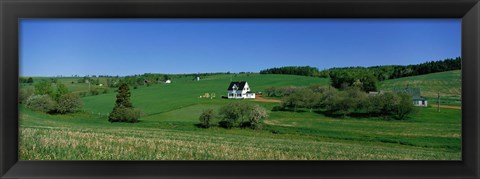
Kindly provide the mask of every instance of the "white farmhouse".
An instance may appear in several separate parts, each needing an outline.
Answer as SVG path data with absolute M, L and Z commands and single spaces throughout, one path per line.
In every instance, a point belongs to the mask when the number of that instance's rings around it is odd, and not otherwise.
M 250 88 L 247 82 L 246 81 L 242 81 L 240 82 L 231 82 L 227 90 L 228 90 L 228 98 L 231 99 L 246 99 L 246 98 L 250 99 L 254 99 L 255 97 L 255 93 L 251 93 L 250 90 Z

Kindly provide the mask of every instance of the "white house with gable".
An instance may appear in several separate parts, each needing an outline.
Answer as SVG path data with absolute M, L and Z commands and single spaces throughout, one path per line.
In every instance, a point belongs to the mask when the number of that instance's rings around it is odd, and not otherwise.
M 255 93 L 250 92 L 250 88 L 247 82 L 246 81 L 242 81 L 240 82 L 231 82 L 227 90 L 228 90 L 228 98 L 231 99 L 254 99 L 255 97 Z

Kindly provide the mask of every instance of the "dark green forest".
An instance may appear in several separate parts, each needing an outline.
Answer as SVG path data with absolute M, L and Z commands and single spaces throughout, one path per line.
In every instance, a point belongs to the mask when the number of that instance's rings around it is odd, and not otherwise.
M 382 66 L 360 67 L 361 66 L 354 67 L 350 67 L 332 68 L 325 70 L 318 70 L 318 68 L 309 66 L 290 66 L 271 68 L 260 71 L 260 74 L 286 74 L 306 76 L 314 76 L 326 78 L 330 78 L 338 73 L 345 71 L 366 72 L 370 72 L 380 81 L 389 79 L 393 79 L 403 77 L 420 75 L 438 72 L 448 71 L 453 70 L 457 70 L 461 69 L 461 56 L 453 59 L 451 58 L 435 61 L 430 61 L 423 63 L 419 64 L 407 65 L 388 65 Z
M 303 66 L 284 66 L 286 67 L 271 68 L 263 70 L 260 71 L 260 74 L 289 74 L 293 75 L 310 76 L 319 76 L 320 72 L 317 67 Z
M 458 57 L 454 59 L 451 58 L 437 61 L 429 61 L 424 63 L 404 66 L 400 65 L 372 66 L 370 67 L 352 67 L 332 68 L 325 70 L 319 71 L 318 68 L 307 66 L 290 66 L 266 69 L 260 71 L 260 74 L 286 74 L 318 77 L 331 79 L 331 85 L 336 88 L 342 89 L 351 86 L 359 87 L 365 91 L 377 91 L 376 84 L 379 81 L 404 77 L 420 75 L 461 69 L 461 58 Z

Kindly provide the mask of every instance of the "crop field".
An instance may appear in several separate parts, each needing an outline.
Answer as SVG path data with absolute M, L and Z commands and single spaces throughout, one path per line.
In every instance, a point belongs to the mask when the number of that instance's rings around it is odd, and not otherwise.
M 206 129 L 197 127 L 199 114 L 206 109 L 217 109 L 224 105 L 238 100 L 222 99 L 230 82 L 247 80 L 253 91 L 260 92 L 269 87 L 276 86 L 306 86 L 314 84 L 329 85 L 329 79 L 289 75 L 232 74 L 209 76 L 195 82 L 190 78 L 172 79 L 172 84 L 158 84 L 131 89 L 133 106 L 142 110 L 144 114 L 139 123 L 111 123 L 106 120 L 114 105 L 116 93 L 111 88 L 109 93 L 83 97 L 83 111 L 64 115 L 53 115 L 32 111 L 20 105 L 20 146 L 19 156 L 21 160 L 461 160 L 461 109 L 443 109 L 439 112 L 433 107 L 419 108 L 406 120 L 387 120 L 376 118 L 332 118 L 319 113 L 302 110 L 297 112 L 271 111 L 279 103 L 270 103 L 247 100 L 265 107 L 269 111 L 269 117 L 263 121 L 262 129 L 227 129 L 216 127 Z M 454 95 L 461 86 L 458 70 L 448 72 L 384 81 L 379 84 L 380 89 L 399 87 L 417 80 L 416 87 L 422 87 L 422 95 L 433 98 L 432 93 L 436 90 Z M 68 82 L 76 78 L 60 78 L 73 92 L 88 89 L 88 85 Z M 199 98 L 206 93 L 215 94 L 214 98 Z M 441 88 L 444 83 L 447 88 Z

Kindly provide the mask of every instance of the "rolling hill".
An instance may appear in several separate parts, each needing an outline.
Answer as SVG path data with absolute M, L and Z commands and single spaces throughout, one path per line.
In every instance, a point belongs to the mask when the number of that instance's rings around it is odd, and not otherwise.
M 241 129 L 225 129 L 217 127 L 206 129 L 196 127 L 200 113 L 207 108 L 219 109 L 222 105 L 239 100 L 220 99 L 222 95 L 226 95 L 226 89 L 230 81 L 248 81 L 253 91 L 261 91 L 272 86 L 305 86 L 313 84 L 329 85 L 329 79 L 289 75 L 238 74 L 209 76 L 199 81 L 193 81 L 189 78 L 173 79 L 171 84 L 159 84 L 131 89 L 133 106 L 144 111 L 145 116 L 141 118 L 139 123 L 108 123 L 107 114 L 112 110 L 116 94 L 112 92 L 100 95 L 83 97 L 84 111 L 65 115 L 53 115 L 36 112 L 20 107 L 20 160 L 43 160 L 47 159 L 72 160 L 222 160 L 230 159 L 249 160 L 274 160 L 278 159 L 307 160 L 455 160 L 461 159 L 461 110 L 447 109 L 438 112 L 433 108 L 420 108 L 407 121 L 388 121 L 376 118 L 332 118 L 319 113 L 302 111 L 296 112 L 270 111 L 278 103 L 264 103 L 248 100 L 268 109 L 270 117 L 264 121 L 263 130 Z M 426 92 L 439 89 L 444 84 L 450 84 L 449 80 L 455 79 L 459 72 L 454 71 L 385 81 L 380 84 L 381 89 L 385 89 L 402 86 L 416 80 L 424 80 L 427 82 L 416 82 Z M 200 98 L 205 93 L 215 93 L 216 97 L 212 99 Z M 451 82 L 451 89 L 460 82 Z
M 420 88 L 422 97 L 424 96 L 431 101 L 430 104 L 434 104 L 431 102 L 436 102 L 437 96 L 439 92 L 441 99 L 441 104 L 456 105 L 461 105 L 461 70 L 455 70 L 453 71 L 449 71 L 416 76 L 407 77 L 389 80 L 381 81 L 378 85 L 379 90 L 384 90 L 388 91 L 397 88 L 403 88 L 407 87 L 414 88 Z

